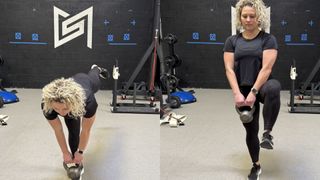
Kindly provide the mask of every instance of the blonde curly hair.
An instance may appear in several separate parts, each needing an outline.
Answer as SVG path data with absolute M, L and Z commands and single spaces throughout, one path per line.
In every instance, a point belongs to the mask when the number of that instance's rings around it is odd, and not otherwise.
M 43 111 L 46 113 L 52 111 L 52 103 L 54 102 L 65 103 L 67 107 L 71 110 L 69 114 L 69 115 L 77 118 L 83 116 L 85 113 L 85 93 L 83 89 L 80 84 L 76 83 L 72 78 L 68 78 L 66 79 L 62 77 L 53 81 L 48 84 L 42 89 L 42 93 Z
M 243 28 L 242 24 L 241 23 L 241 15 L 243 7 L 248 6 L 249 6 L 255 9 L 256 10 L 256 14 L 258 18 L 259 26 L 260 29 L 264 31 L 270 27 L 270 21 L 267 15 L 266 9 L 267 9 L 263 1 L 261 0 L 239 0 L 236 5 L 236 15 L 235 22 L 237 30 L 241 31 Z

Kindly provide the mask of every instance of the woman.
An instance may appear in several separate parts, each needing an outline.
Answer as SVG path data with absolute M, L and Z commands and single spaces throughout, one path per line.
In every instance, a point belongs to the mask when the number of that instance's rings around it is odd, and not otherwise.
M 237 28 L 241 33 L 231 36 L 226 40 L 224 48 L 224 62 L 226 71 L 226 75 L 233 92 L 235 105 L 239 107 L 247 106 L 251 107 L 255 106 L 255 111 L 253 114 L 253 120 L 249 123 L 242 123 L 246 130 L 246 142 L 253 165 L 250 173 L 247 179 L 258 179 L 261 172 L 261 167 L 259 161 L 259 155 L 260 147 L 268 149 L 273 149 L 273 136 L 270 134 L 276 121 L 280 107 L 280 91 L 281 87 L 280 83 L 271 76 L 272 69 L 277 57 L 277 53 L 278 45 L 274 36 L 265 32 L 269 25 L 269 21 L 266 15 L 266 7 L 262 0 L 239 0 L 236 5 L 236 20 Z M 258 137 L 259 125 L 259 116 L 260 102 L 264 104 L 263 109 L 264 127 L 264 131 L 261 144 Z
M 95 116 L 98 104 L 97 103 L 94 95 L 98 90 L 100 86 L 100 81 L 99 76 L 105 79 L 107 78 L 107 70 L 94 64 L 88 74 L 83 73 L 79 73 L 70 78 L 65 79 L 65 78 L 56 79 L 45 86 L 42 90 L 42 102 L 41 106 L 45 117 L 53 129 L 58 143 L 60 147 L 63 157 L 63 163 L 66 169 L 71 167 L 71 163 L 80 168 L 81 174 L 83 173 L 83 167 L 82 163 L 83 159 L 83 155 L 88 143 L 91 128 L 95 120 Z M 68 131 L 68 142 L 69 148 L 68 148 L 61 122 L 58 115 L 64 118 Z

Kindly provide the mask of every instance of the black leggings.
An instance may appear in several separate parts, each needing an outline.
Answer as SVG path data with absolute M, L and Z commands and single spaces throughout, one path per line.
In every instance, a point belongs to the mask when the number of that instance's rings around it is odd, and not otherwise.
M 260 150 L 258 134 L 259 128 L 259 122 L 260 102 L 264 104 L 263 108 L 263 112 L 262 112 L 264 120 L 264 130 L 271 131 L 277 119 L 280 108 L 280 93 L 281 87 L 280 82 L 274 79 L 270 79 L 263 85 L 259 91 L 255 104 L 255 111 L 253 115 L 253 120 L 249 123 L 245 123 L 243 124 L 246 130 L 246 141 L 249 152 L 253 163 L 258 162 L 259 160 L 259 150 Z M 240 87 L 242 94 L 246 97 L 250 93 L 251 87 Z
M 87 100 L 85 110 L 86 108 L 86 114 L 83 116 L 88 118 L 93 116 L 95 113 L 97 108 L 97 104 L 95 98 L 93 94 L 97 92 L 98 91 L 100 87 L 99 70 L 98 68 L 94 68 L 89 71 L 88 74 L 82 73 L 76 74 L 73 78 L 76 82 L 80 84 L 85 90 L 86 92 Z M 66 126 L 67 126 L 69 134 L 68 135 L 68 141 L 70 149 L 72 153 L 73 156 L 76 151 L 77 151 L 79 143 L 80 137 L 81 118 L 77 118 L 66 116 L 65 118 L 64 116 Z
M 80 137 L 79 138 L 80 132 L 80 128 L 81 120 L 80 118 L 76 119 L 71 117 L 64 117 L 66 126 L 67 126 L 68 130 L 68 139 L 69 147 L 73 156 L 75 155 L 73 154 L 77 151 L 79 143 Z
M 101 84 L 99 76 L 100 72 L 98 68 L 97 67 L 92 69 L 86 74 L 87 73 L 80 73 L 76 74 L 73 76 L 72 77 L 75 81 L 83 87 L 86 91 L 90 91 L 90 93 L 86 92 L 88 94 L 92 94 L 96 93 L 99 89 Z

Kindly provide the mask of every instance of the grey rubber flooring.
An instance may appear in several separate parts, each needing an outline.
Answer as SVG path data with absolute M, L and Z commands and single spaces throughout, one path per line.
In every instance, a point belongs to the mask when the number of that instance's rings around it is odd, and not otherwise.
M 155 180 L 160 179 L 159 115 L 131 114 L 114 114 L 110 112 L 111 91 L 99 91 L 96 96 L 99 106 L 95 123 L 92 128 L 89 144 L 85 153 L 83 180 Z M 57 143 L 52 129 L 40 111 L 41 89 L 17 89 L 20 102 L 6 105 L 0 109 L 0 114 L 5 114 L 10 116 L 7 126 L 0 126 L 0 180 L 68 180 L 67 176 L 62 164 L 62 155 Z M 66 135 L 66 128 L 64 128 Z
M 198 102 L 191 104 L 187 104 L 173 111 L 178 114 L 183 114 L 189 116 L 184 125 L 177 128 L 171 128 L 167 125 L 159 126 L 159 115 L 135 114 L 114 114 L 110 112 L 111 91 L 99 91 L 96 95 L 99 105 L 97 113 L 97 119 L 92 129 L 88 147 L 85 153 L 85 172 L 82 180 L 221 180 L 232 180 L 245 179 L 251 167 L 250 158 L 245 143 L 245 131 L 233 107 L 233 98 L 230 90 L 204 89 L 195 89 Z M 40 109 L 41 89 L 17 89 L 20 102 L 6 105 L 0 109 L 0 114 L 10 115 L 7 126 L 0 126 L 0 179 L 19 180 L 68 180 L 62 165 L 62 156 L 53 132 L 51 128 L 44 118 Z M 318 114 L 289 114 L 287 104 L 290 94 L 283 90 L 281 98 L 281 110 L 273 132 L 275 146 L 273 151 L 261 149 L 260 154 L 260 160 L 262 167 L 261 180 L 315 180 L 320 179 L 319 156 L 320 119 Z M 261 118 L 260 123 L 260 137 L 263 127 Z
M 195 94 L 198 100 L 196 103 L 183 105 L 181 108 L 174 110 L 175 113 L 189 116 L 184 125 L 177 128 L 172 128 L 168 125 L 161 126 L 161 180 L 235 180 L 246 179 L 252 165 L 245 142 L 245 130 L 240 121 L 234 107 L 233 98 L 231 90 L 195 89 Z M 261 180 L 315 180 L 320 179 L 320 169 L 319 165 L 320 159 L 319 153 L 320 145 L 319 139 L 320 135 L 320 114 L 292 114 L 288 113 L 289 92 L 284 90 L 281 94 L 281 107 L 279 116 L 272 133 L 274 137 L 274 150 L 270 150 L 260 149 L 260 161 L 262 168 Z M 260 115 L 260 128 L 259 137 L 261 137 L 263 130 L 263 120 Z

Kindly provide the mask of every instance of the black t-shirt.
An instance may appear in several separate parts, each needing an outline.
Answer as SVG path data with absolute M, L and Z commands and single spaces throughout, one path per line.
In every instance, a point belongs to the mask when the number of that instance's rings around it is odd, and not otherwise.
M 92 117 L 96 112 L 98 105 L 95 98 L 94 94 L 94 90 L 92 88 L 92 83 L 87 74 L 81 73 L 79 73 L 72 77 L 74 80 L 76 82 L 81 85 L 82 88 L 84 89 L 86 98 L 85 101 L 85 109 L 86 111 L 83 117 L 88 118 Z M 54 120 L 56 117 L 57 119 L 58 114 L 56 111 L 52 110 L 49 112 L 44 114 L 47 120 Z M 67 115 L 67 118 L 73 118 L 71 117 Z M 40 105 L 43 107 L 43 104 Z
M 268 33 L 262 31 L 253 39 L 248 40 L 243 37 L 242 33 L 228 37 L 225 44 L 223 51 L 226 52 L 234 52 L 234 68 L 239 86 L 252 86 L 255 82 L 257 78 L 258 74 L 262 67 L 262 62 L 263 50 L 270 49 L 278 49 L 278 45 L 275 37 Z

